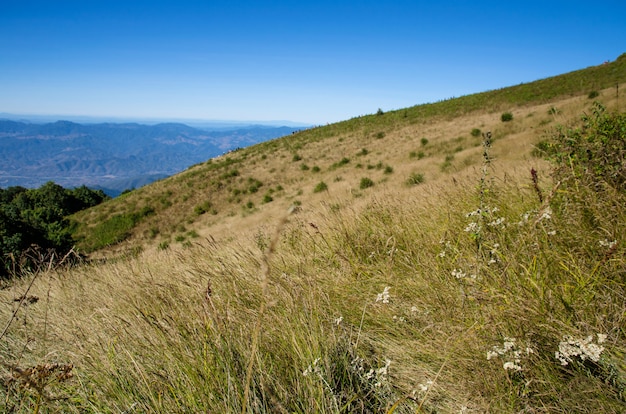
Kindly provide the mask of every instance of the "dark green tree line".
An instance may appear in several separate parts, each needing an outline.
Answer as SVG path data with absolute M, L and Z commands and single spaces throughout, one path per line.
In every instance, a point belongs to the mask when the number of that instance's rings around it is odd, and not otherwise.
M 72 214 L 84 209 L 97 205 L 109 198 L 102 190 L 92 190 L 85 186 L 72 189 L 66 189 L 52 182 L 48 182 L 37 189 L 27 189 L 23 187 L 10 187 L 6 189 L 0 189 L 0 278 L 7 278 L 19 263 L 21 256 L 33 245 L 43 249 L 52 249 L 60 255 L 67 253 L 73 247 L 73 240 L 71 234 L 71 225 L 67 217 Z

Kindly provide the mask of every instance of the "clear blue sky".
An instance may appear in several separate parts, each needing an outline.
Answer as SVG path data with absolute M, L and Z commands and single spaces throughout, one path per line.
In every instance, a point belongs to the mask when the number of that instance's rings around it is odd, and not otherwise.
M 176 1 L 91 0 L 65 1 L 0 0 L 0 111 L 8 113 L 225 120 L 289 120 L 320 125 L 376 112 L 379 107 L 385 111 L 532 81 L 613 60 L 626 51 L 626 1 L 420 1 L 345 1 L 341 0 L 245 1 L 232 0 Z

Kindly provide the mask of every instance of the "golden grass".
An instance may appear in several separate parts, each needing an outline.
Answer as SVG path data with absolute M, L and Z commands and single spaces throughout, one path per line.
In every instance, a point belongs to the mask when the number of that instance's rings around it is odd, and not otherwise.
M 17 281 L 0 293 L 2 320 L 8 321 L 15 310 L 18 319 L 9 325 L 0 345 L 7 379 L 16 368 L 73 366 L 73 377 L 44 384 L 42 391 L 10 382 L 3 387 L 2 404 L 6 411 L 29 412 L 40 406 L 52 412 L 447 412 L 573 412 L 618 412 L 623 406 L 626 383 L 624 327 L 626 206 L 622 195 L 555 189 L 547 163 L 530 156 L 532 146 L 551 124 L 572 122 L 590 102 L 577 96 L 554 104 L 516 109 L 512 123 L 502 124 L 496 112 L 397 127 L 378 140 L 376 132 L 357 130 L 332 139 L 304 143 L 297 150 L 303 161 L 292 162 L 292 147 L 269 151 L 265 159 L 250 149 L 229 186 L 242 186 L 250 176 L 265 183 L 259 193 L 249 194 L 258 210 L 244 214 L 241 205 L 227 202 L 228 191 L 211 193 L 195 187 L 220 175 L 202 166 L 129 195 L 126 203 L 156 203 L 169 190 L 177 212 L 148 219 L 122 250 L 141 242 L 143 249 L 134 255 L 63 270 L 52 270 Z M 563 367 L 554 356 L 565 336 L 596 339 L 598 334 L 607 335 L 601 359 L 593 363 L 575 359 Z M 178 232 L 181 224 L 200 235 L 186 245 L 160 250 L 157 242 Z M 492 158 L 484 176 L 481 139 L 470 136 L 471 128 L 493 131 Z M 208 195 L 219 213 L 189 219 L 196 205 Z M 258 202 L 265 189 L 281 184 L 284 192 L 269 204 Z M 539 171 L 539 188 L 548 200 L 540 203 L 530 177 L 531 167 Z M 412 172 L 424 173 L 425 183 L 408 187 L 406 180 Z M 31 281 L 29 293 L 40 301 L 16 308 Z M 161 230 L 155 241 L 141 235 L 157 223 Z M 374 187 L 360 190 L 358 180 L 367 175 L 375 181 Z M 322 179 L 330 186 L 327 192 L 313 193 L 313 186 Z M 321 172 L 301 171 L 300 162 L 320 166 Z M 393 166 L 391 175 L 372 167 L 379 162 Z M 200 178 L 189 189 L 184 182 L 194 170 Z M 408 154 L 424 149 L 428 156 L 419 161 Z M 297 199 L 301 207 L 289 217 L 286 210 Z M 330 169 L 342 157 L 351 158 L 346 166 Z M 446 155 L 454 155 L 450 168 L 442 170 Z M 556 105 L 561 112 L 551 118 L 547 110 Z M 481 206 L 489 208 L 478 215 L 466 215 Z M 521 370 L 505 369 L 506 362 L 521 366 Z M 465 231 L 473 221 L 481 231 Z M 506 338 L 515 338 L 515 345 L 505 348 Z M 607 249 L 599 242 L 617 242 Z M 365 147 L 368 155 L 355 155 Z M 103 214 L 98 209 L 83 214 Z

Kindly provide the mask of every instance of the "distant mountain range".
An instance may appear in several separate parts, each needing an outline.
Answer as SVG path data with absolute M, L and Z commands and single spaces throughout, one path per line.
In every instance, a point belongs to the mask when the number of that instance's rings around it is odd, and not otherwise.
M 4 160 L 0 166 L 0 187 L 19 186 L 34 188 L 51 180 L 65 187 L 73 187 L 82 185 L 102 189 L 113 197 L 126 189 L 135 188 L 179 172 L 197 163 L 202 162 L 228 151 L 290 134 L 298 128 L 251 125 L 228 129 L 208 130 L 191 127 L 180 123 L 164 123 L 153 125 L 146 125 L 135 123 L 113 123 L 83 124 L 67 121 L 40 124 L 10 120 L 0 120 L 0 159 Z

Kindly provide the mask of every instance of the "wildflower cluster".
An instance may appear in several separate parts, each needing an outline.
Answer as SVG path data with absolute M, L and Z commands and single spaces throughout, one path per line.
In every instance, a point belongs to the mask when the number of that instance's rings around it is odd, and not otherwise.
M 390 299 L 390 296 L 389 291 L 390 287 L 388 286 L 386 286 L 383 291 L 383 292 L 378 294 L 376 300 L 376 302 L 381 302 L 384 304 L 385 304 L 389 303 Z
M 389 369 L 391 361 L 387 359 L 385 361 L 385 365 L 377 369 L 371 368 L 366 372 L 365 371 L 364 364 L 365 362 L 363 358 L 359 357 L 355 357 L 351 362 L 351 367 L 353 371 L 363 376 L 366 380 L 370 381 L 374 381 L 374 387 L 381 387 L 388 381 Z
M 490 265 L 498 263 L 500 261 L 498 256 L 500 245 L 499 243 L 494 243 L 492 247 L 489 251 L 489 260 L 487 264 Z
M 448 241 L 442 240 L 441 239 L 440 244 L 442 247 L 442 249 L 438 255 L 438 257 L 443 258 L 445 257 L 447 253 L 446 252 L 450 251 L 452 248 L 451 243 Z
M 414 389 L 411 393 L 412 397 L 422 396 L 422 397 L 431 389 L 434 384 L 434 381 L 430 380 L 428 380 L 423 383 L 418 384 L 416 389 Z
M 588 359 L 594 362 L 598 362 L 602 353 L 605 349 L 601 344 L 605 342 L 607 336 L 603 334 L 597 334 L 597 343 L 594 343 L 592 334 L 586 338 L 576 339 L 568 335 L 564 336 L 562 341 L 559 344 L 559 350 L 555 352 L 555 356 L 561 363 L 561 365 L 565 366 L 572 362 L 577 358 L 581 361 L 584 361 Z
M 491 351 L 487 351 L 487 361 L 497 357 L 501 357 L 506 360 L 503 364 L 503 368 L 506 370 L 518 371 L 522 371 L 521 360 L 524 355 L 527 356 L 535 352 L 528 345 L 522 350 L 516 343 L 516 338 L 505 337 L 503 341 L 503 347 L 494 346 Z
M 482 229 L 482 223 L 486 223 L 487 226 L 493 228 L 506 228 L 505 219 L 506 218 L 495 215 L 499 212 L 499 207 L 488 208 L 490 207 L 484 207 L 470 212 L 466 214 L 466 218 L 475 218 L 465 227 L 464 231 L 476 235 L 478 235 Z
M 371 369 L 365 374 L 365 378 L 369 380 L 375 380 L 375 387 L 381 387 L 388 379 L 388 371 L 391 361 L 387 359 L 384 366 L 377 369 Z
M 609 241 L 608 239 L 604 239 L 599 241 L 600 246 L 608 249 L 611 250 L 617 245 L 617 240 Z
M 468 275 L 465 271 L 464 273 L 461 269 L 454 269 L 450 272 L 452 276 L 459 280 L 465 280 L 474 281 L 478 278 L 476 274 L 472 274 Z

